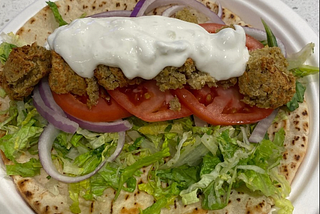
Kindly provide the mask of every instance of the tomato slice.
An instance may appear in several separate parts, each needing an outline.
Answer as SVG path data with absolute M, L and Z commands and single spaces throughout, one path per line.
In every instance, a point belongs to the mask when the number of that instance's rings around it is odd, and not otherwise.
M 174 97 L 169 91 L 163 92 L 157 86 L 155 81 L 146 81 L 138 85 L 126 87 L 108 91 L 108 92 L 113 99 L 129 112 L 139 118 L 145 121 L 149 122 L 153 122 L 170 120 L 188 116 L 189 116 L 193 113 L 183 105 L 181 105 L 181 109 L 179 111 L 170 109 L 169 103 Z
M 54 99 L 59 106 L 68 114 L 72 116 L 86 121 L 95 122 L 109 122 L 117 120 L 123 118 L 131 116 L 131 114 L 123 108 L 110 97 L 110 100 L 108 97 L 108 101 L 100 96 L 97 105 L 93 106 L 89 109 L 85 101 L 80 98 L 76 97 L 70 93 L 64 94 L 57 94 L 52 92 Z
M 240 96 L 238 89 L 230 88 L 226 90 L 221 88 L 211 88 L 205 87 L 200 90 L 179 89 L 171 91 L 161 92 L 154 81 L 146 81 L 139 85 L 126 87 L 108 91 L 111 97 L 108 101 L 104 98 L 100 97 L 97 105 L 89 109 L 83 100 L 71 94 L 60 94 L 53 93 L 54 98 L 57 103 L 66 113 L 83 120 L 95 122 L 105 122 L 112 121 L 127 117 L 132 114 L 147 122 L 155 122 L 176 119 L 194 114 L 211 124 L 220 125 L 229 125 L 251 123 L 256 122 L 268 116 L 273 110 L 261 109 L 255 107 L 251 107 L 240 101 Z M 252 37 L 247 35 L 246 45 L 250 51 L 264 46 L 261 43 Z M 201 24 L 209 33 L 214 33 L 219 29 L 224 25 L 212 23 Z M 181 103 L 181 107 L 180 111 L 171 110 L 169 104 L 176 95 Z
M 257 122 L 267 117 L 272 113 L 273 109 L 262 109 L 254 106 L 252 107 L 246 104 L 241 101 L 242 95 L 240 94 L 237 86 L 234 86 L 227 89 L 223 89 L 222 87 L 211 87 L 213 88 L 205 87 L 200 90 L 193 90 L 184 88 L 182 89 L 173 90 L 172 93 L 176 95 L 179 98 L 180 102 L 190 109 L 193 113 L 195 115 L 207 122 L 214 125 L 226 125 L 249 124 Z
M 251 36 L 247 35 L 246 36 L 246 45 L 248 49 L 248 50 L 252 50 L 259 49 L 263 48 L 264 46 L 261 42 Z M 209 33 L 214 33 L 219 29 L 220 29 L 225 25 L 213 23 L 204 23 L 199 25 L 206 29 Z

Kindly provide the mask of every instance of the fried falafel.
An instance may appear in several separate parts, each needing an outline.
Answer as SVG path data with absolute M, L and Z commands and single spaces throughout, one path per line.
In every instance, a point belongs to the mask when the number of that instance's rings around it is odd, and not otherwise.
M 39 46 L 35 43 L 31 45 L 27 45 L 22 47 L 14 48 L 11 52 L 4 67 L 2 72 L 0 72 L 0 76 L 1 84 L 4 89 L 10 98 L 14 100 L 21 100 L 25 97 L 29 96 L 32 92 L 34 88 L 42 78 L 49 74 L 51 67 L 51 51 L 47 50 L 43 47 Z
M 246 70 L 243 75 L 238 78 L 239 92 L 244 95 L 243 102 L 250 105 L 255 105 L 261 108 L 269 108 L 274 109 L 284 105 L 291 100 L 295 92 L 295 76 L 287 70 L 288 62 L 278 47 L 264 47 L 264 48 L 255 50 L 250 52 L 250 56 Z
M 33 88 L 39 81 L 43 77 L 49 74 L 49 83 L 52 91 L 59 94 L 70 93 L 81 96 L 88 96 L 88 107 L 95 105 L 99 97 L 99 87 L 101 86 L 107 90 L 113 90 L 119 87 L 124 87 L 141 83 L 143 79 L 138 77 L 131 80 L 125 77 L 121 69 L 102 65 L 98 65 L 94 72 L 94 77 L 90 79 L 81 77 L 75 73 L 60 55 L 53 51 L 49 51 L 34 44 L 15 49 L 10 56 L 1 75 L 3 80 L 2 85 L 12 99 L 21 99 L 31 94 Z M 197 70 L 193 59 L 187 59 L 183 66 L 177 68 L 169 66 L 165 68 L 154 78 L 161 91 L 173 89 L 182 88 L 187 85 L 192 89 L 200 89 L 206 85 L 210 87 L 222 86 L 226 88 L 234 85 L 238 82 L 240 93 L 244 95 L 243 102 L 263 108 L 270 108 L 274 109 L 285 104 L 290 101 L 295 92 L 295 78 L 287 69 L 288 64 L 280 49 L 276 47 L 264 47 L 266 48 L 250 51 L 250 56 L 246 70 L 242 76 L 222 81 L 217 81 L 208 74 Z M 15 63 L 18 61 L 24 63 Z

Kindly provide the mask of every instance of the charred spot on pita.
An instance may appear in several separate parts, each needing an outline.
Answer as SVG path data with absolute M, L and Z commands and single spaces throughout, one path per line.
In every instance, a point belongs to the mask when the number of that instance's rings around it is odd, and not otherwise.
M 305 130 L 307 133 L 308 127 L 309 127 L 308 122 L 307 122 L 303 123 L 304 132 Z
M 127 199 L 131 196 L 128 194 L 125 196 L 125 200 L 129 200 Z
M 21 188 L 23 188 L 27 182 L 29 182 L 29 179 L 24 179 L 22 180 L 18 183 L 18 186 Z
M 27 197 L 25 198 L 32 198 L 33 194 L 33 193 L 27 190 L 27 192 L 26 190 L 23 194 Z
M 308 111 L 306 110 L 305 109 L 302 113 L 303 116 L 308 116 Z
M 265 205 L 265 201 L 263 200 L 262 202 L 257 205 L 261 207 L 259 208 L 263 208 Z
M 94 201 L 92 201 L 90 205 L 90 211 L 93 212 L 94 210 Z
M 41 203 L 38 201 L 36 201 L 32 204 L 36 207 L 40 206 Z
M 306 137 L 304 136 L 302 136 L 302 139 L 305 143 L 306 141 Z
M 30 24 L 32 24 L 37 20 L 35 18 L 31 18 L 30 20 Z
M 283 154 L 283 159 L 286 160 L 287 160 L 287 157 L 288 153 L 286 152 L 284 153 Z

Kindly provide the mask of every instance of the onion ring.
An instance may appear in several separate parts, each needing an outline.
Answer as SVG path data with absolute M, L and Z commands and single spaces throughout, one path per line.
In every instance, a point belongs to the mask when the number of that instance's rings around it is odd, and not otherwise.
M 133 11 L 125 10 L 115 10 L 111 11 L 107 11 L 95 14 L 89 16 L 87 17 L 96 18 L 113 17 L 130 17 L 130 16 L 132 12 Z
M 251 135 L 249 138 L 249 142 L 256 143 L 258 143 L 263 140 L 264 137 L 266 133 L 268 128 L 271 126 L 273 121 L 277 114 L 279 110 L 280 109 L 275 109 L 268 117 L 258 122 Z
M 116 132 L 125 131 L 131 129 L 132 125 L 127 121 L 122 121 L 122 120 L 111 122 L 90 122 L 79 119 L 65 113 L 55 101 L 52 95 L 52 93 L 47 78 L 43 78 L 40 82 L 39 85 L 39 92 L 42 99 L 45 105 L 46 106 L 52 110 L 51 114 L 56 114 L 54 115 L 60 114 L 61 116 L 67 118 L 64 120 L 69 120 L 74 122 L 78 124 L 81 128 L 96 132 L 100 132 L 104 133 L 111 132 Z M 55 126 L 58 128 L 62 130 L 67 132 L 65 128 L 60 126 Z M 54 124 L 57 124 L 52 120 L 48 121 Z M 76 130 L 72 132 L 73 134 Z M 51 110 L 46 110 L 49 111 Z
M 143 1 L 139 1 L 135 8 L 133 10 L 131 14 L 131 18 L 132 17 L 142 16 L 150 12 L 156 8 L 160 7 L 174 4 L 181 5 L 185 5 L 195 9 L 200 12 L 207 16 L 211 22 L 217 23 L 220 24 L 225 24 L 220 17 L 204 5 L 196 0 L 145 0 L 141 0 Z
M 79 126 L 78 124 L 74 122 L 69 119 L 64 115 L 63 115 L 59 112 L 55 111 L 46 105 L 41 96 L 39 90 L 38 86 L 34 88 L 33 95 L 33 103 L 35 106 L 40 115 L 46 119 L 46 120 L 57 128 L 65 132 L 70 133 L 75 133 L 77 130 Z
M 119 120 L 111 122 L 93 122 L 85 121 L 67 114 L 67 117 L 71 120 L 77 123 L 81 128 L 96 132 L 106 133 L 111 132 L 122 132 L 128 130 L 132 128 L 132 126 L 128 121 L 124 120 Z
M 38 145 L 39 157 L 41 163 L 43 168 L 46 172 L 49 175 L 53 178 L 59 181 L 66 183 L 75 183 L 89 178 L 98 172 L 107 162 L 111 162 L 115 160 L 122 150 L 125 140 L 125 132 L 119 132 L 119 138 L 117 146 L 113 154 L 107 159 L 101 162 L 97 168 L 93 171 L 85 175 L 74 177 L 64 175 L 58 172 L 53 163 L 51 157 L 51 151 L 53 143 L 55 139 L 59 134 L 59 130 L 55 128 L 52 124 L 49 123 L 40 136 Z
M 176 5 L 174 6 L 173 6 L 165 10 L 162 14 L 162 16 L 166 17 L 170 17 L 171 16 L 177 12 L 183 9 L 184 8 L 186 7 L 182 5 Z

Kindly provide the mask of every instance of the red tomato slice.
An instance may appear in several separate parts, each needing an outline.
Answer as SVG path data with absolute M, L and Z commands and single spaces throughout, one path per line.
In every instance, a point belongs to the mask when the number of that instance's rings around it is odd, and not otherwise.
M 101 97 L 99 99 L 97 104 L 90 109 L 88 108 L 86 104 L 76 97 L 70 93 L 66 94 L 57 94 L 52 92 L 54 99 L 59 106 L 68 114 L 75 117 L 86 121 L 97 122 L 109 122 L 117 120 L 123 118 L 131 116 L 131 114 L 114 101 L 111 97 L 107 100 Z
M 259 49 L 263 48 L 264 46 L 261 42 L 252 37 L 253 36 L 246 35 L 246 45 L 248 49 L 248 50 L 252 50 Z M 225 25 L 213 23 L 204 23 L 199 25 L 206 29 L 209 33 L 214 33 L 219 29 Z
M 239 92 L 237 86 L 226 89 L 220 87 L 214 88 L 205 87 L 200 90 L 189 90 L 185 88 L 172 91 L 172 93 L 176 95 L 179 98 L 180 102 L 190 109 L 193 113 L 195 115 L 207 122 L 214 125 L 226 125 L 249 124 L 257 122 L 265 118 L 272 113 L 273 109 L 263 109 L 256 107 L 252 107 L 246 104 L 241 101 L 242 96 Z
M 189 116 L 193 113 L 189 109 L 182 105 L 180 111 L 171 110 L 169 107 L 169 101 L 175 97 L 168 91 L 164 92 L 160 91 L 158 87 L 154 81 L 146 81 L 142 83 L 143 84 L 107 91 L 113 99 L 129 112 L 139 118 L 145 121 L 149 122 L 153 122 L 170 120 L 188 116 Z

